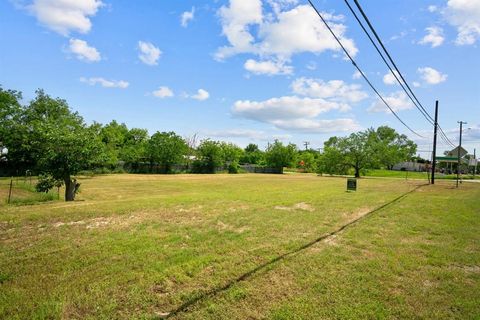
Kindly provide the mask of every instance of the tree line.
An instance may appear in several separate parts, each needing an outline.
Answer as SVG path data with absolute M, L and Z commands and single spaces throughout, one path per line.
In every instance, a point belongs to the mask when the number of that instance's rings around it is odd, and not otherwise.
M 232 143 L 207 139 L 197 141 L 196 136 L 185 138 L 173 132 L 156 132 L 150 136 L 146 130 L 141 128 L 129 128 L 124 124 L 113 121 L 105 125 L 95 122 L 89 126 L 78 113 L 71 110 L 67 102 L 63 99 L 51 97 L 42 90 L 38 90 L 34 99 L 27 104 L 22 104 L 22 93 L 14 90 L 6 90 L 0 87 L 0 149 L 3 150 L 0 160 L 0 173 L 4 175 L 21 175 L 28 171 L 42 176 L 39 188 L 46 191 L 53 186 L 65 185 L 65 200 L 73 200 L 79 186 L 75 176 L 83 170 L 98 170 L 108 172 L 125 171 L 135 173 L 171 173 L 180 172 L 203 173 L 214 173 L 220 170 L 236 173 L 240 170 L 240 165 L 247 164 L 282 169 L 286 167 L 296 168 L 302 171 L 332 174 L 347 174 L 352 170 L 357 178 L 367 168 L 391 168 L 397 162 L 412 159 L 416 152 L 416 145 L 405 136 L 386 126 L 354 133 L 346 137 L 332 137 L 324 143 L 323 151 L 310 149 L 301 151 L 293 143 L 285 144 L 277 140 L 267 146 L 263 151 L 255 144 L 250 144 L 244 149 Z

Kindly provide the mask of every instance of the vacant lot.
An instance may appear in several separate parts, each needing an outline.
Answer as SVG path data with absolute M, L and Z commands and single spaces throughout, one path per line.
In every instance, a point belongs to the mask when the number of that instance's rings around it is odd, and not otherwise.
M 312 175 L 252 175 L 114 175 L 82 179 L 82 191 L 75 203 L 51 202 L 26 206 L 0 206 L 0 319 L 19 319 L 153 319 L 163 317 L 198 319 L 225 319 L 266 318 L 277 319 L 348 318 L 479 318 L 480 312 L 480 184 L 464 183 L 460 189 L 453 189 L 452 181 L 417 188 L 424 181 L 406 181 L 395 179 L 361 179 L 357 193 L 345 193 L 345 179 L 323 178 Z M 334 235 L 322 238 L 366 214 L 367 216 Z

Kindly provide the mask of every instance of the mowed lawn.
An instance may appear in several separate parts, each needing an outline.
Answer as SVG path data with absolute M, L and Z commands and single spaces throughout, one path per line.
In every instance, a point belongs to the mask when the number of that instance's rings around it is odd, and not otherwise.
M 346 193 L 346 179 L 321 177 L 313 175 L 130 175 L 124 174 L 81 179 L 81 191 L 76 202 L 66 203 L 57 201 L 25 206 L 0 205 L 0 319 L 154 319 L 168 316 L 178 319 L 288 319 L 389 318 L 474 319 L 480 316 L 480 184 L 464 182 L 458 190 L 453 188 L 453 182 L 443 181 L 434 186 L 419 186 L 423 181 L 405 181 L 397 179 L 360 179 L 358 192 Z M 335 235 L 305 247 L 309 243 L 340 228 L 344 225 L 396 199 L 393 203 L 368 215 Z

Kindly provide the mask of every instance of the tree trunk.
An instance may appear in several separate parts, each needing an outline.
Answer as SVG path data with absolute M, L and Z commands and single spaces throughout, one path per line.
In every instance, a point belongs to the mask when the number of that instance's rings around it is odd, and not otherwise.
M 69 175 L 67 178 L 66 176 L 64 180 L 65 184 L 65 201 L 74 201 L 75 197 L 76 194 L 80 185 L 77 181 L 76 179 L 72 179 Z
M 360 178 L 360 169 L 357 167 L 355 167 L 355 178 Z

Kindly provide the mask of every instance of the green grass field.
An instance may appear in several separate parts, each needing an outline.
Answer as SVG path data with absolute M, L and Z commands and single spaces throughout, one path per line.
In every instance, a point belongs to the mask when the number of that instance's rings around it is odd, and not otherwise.
M 454 190 L 452 181 L 442 181 L 434 186 L 421 186 L 424 181 L 391 179 L 360 179 L 357 192 L 345 192 L 346 179 L 303 174 L 277 175 L 244 174 L 238 175 L 129 175 L 125 174 L 83 178 L 78 200 L 72 203 L 54 201 L 28 205 L 0 205 L 0 319 L 156 319 L 166 317 L 174 319 L 343 319 L 387 318 L 477 319 L 480 315 L 480 184 L 466 183 Z M 356 221 L 341 231 L 325 238 L 352 221 Z
M 391 178 L 414 179 L 422 179 L 426 181 L 429 179 L 429 173 L 425 172 L 415 172 L 399 171 L 379 169 L 371 169 L 366 172 L 365 176 L 370 177 L 386 177 Z M 436 179 L 457 180 L 457 174 L 451 174 L 447 175 L 447 174 L 436 173 Z M 465 174 L 461 175 L 461 179 L 468 180 L 472 180 L 474 176 Z M 480 179 L 480 176 L 476 175 L 475 179 Z

